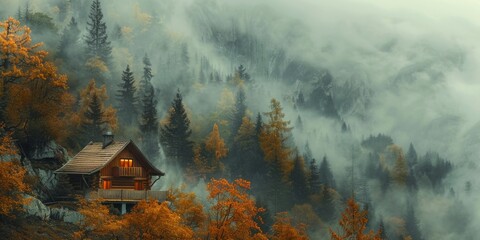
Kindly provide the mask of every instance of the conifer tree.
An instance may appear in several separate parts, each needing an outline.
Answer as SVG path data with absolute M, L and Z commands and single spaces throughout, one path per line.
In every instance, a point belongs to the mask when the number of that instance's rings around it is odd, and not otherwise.
M 146 90 L 146 92 L 143 96 L 142 103 L 142 112 L 140 122 L 140 130 L 142 133 L 142 143 L 143 149 L 145 153 L 150 159 L 159 157 L 159 125 L 157 115 L 157 108 L 156 110 L 157 102 L 155 99 L 155 93 L 153 87 L 149 86 Z
M 259 111 L 259 113 L 257 114 L 255 126 L 255 131 L 257 136 L 260 137 L 263 127 L 263 121 L 262 116 Z
M 424 238 L 423 237 L 420 230 L 418 225 L 418 221 L 415 215 L 414 209 L 412 205 L 410 204 L 408 204 L 407 210 L 405 218 L 405 228 L 408 234 L 408 235 L 412 237 L 412 239 L 418 240 L 422 240 Z
M 88 15 L 89 20 L 87 23 L 87 36 L 86 34 L 85 39 L 87 46 L 87 55 L 90 57 L 96 57 L 100 58 L 103 62 L 108 63 L 110 60 L 112 50 L 110 41 L 108 41 L 107 28 L 106 24 L 103 20 L 103 14 L 101 9 L 101 5 L 99 0 L 93 0 L 90 10 L 89 17 Z
M 67 58 L 73 56 L 69 54 L 71 54 L 75 53 L 76 45 L 80 35 L 80 31 L 78 27 L 78 24 L 74 17 L 72 17 L 69 23 L 65 28 L 62 35 L 60 40 L 59 47 L 58 55 L 63 58 Z
M 290 177 L 292 184 L 293 191 L 296 203 L 303 203 L 307 201 L 308 195 L 308 187 L 307 178 L 305 170 L 305 165 L 303 157 L 299 156 L 298 152 L 294 159 L 294 164 Z
M 117 122 L 116 111 L 111 106 L 105 107 L 105 102 L 108 98 L 105 85 L 99 88 L 95 87 L 95 81 L 91 80 L 85 89 L 82 90 L 80 94 L 81 100 L 80 98 L 81 105 L 78 113 L 80 121 L 79 123 L 81 135 L 80 140 L 82 142 L 82 146 L 86 144 L 90 141 L 101 141 L 103 133 L 110 128 L 114 131 L 117 127 Z
M 160 132 L 160 141 L 167 157 L 170 159 L 171 163 L 178 164 L 184 168 L 184 169 L 193 162 L 193 142 L 189 138 L 192 132 L 190 128 L 190 122 L 184 108 L 180 91 L 178 90 L 176 95 L 171 105 L 167 119 L 166 124 L 161 127 Z
M 132 124 L 136 121 L 137 117 L 137 112 L 136 105 L 137 99 L 135 95 L 136 93 L 136 89 L 133 74 L 130 70 L 129 64 L 126 68 L 122 74 L 122 83 L 118 85 L 120 88 L 117 93 L 117 102 L 119 103 L 118 110 L 118 115 L 124 124 L 128 126 Z
M 245 116 L 247 107 L 245 102 L 246 98 L 245 95 L 245 91 L 242 85 L 241 84 L 238 88 L 236 95 L 234 109 L 233 107 L 233 112 L 231 122 L 231 132 L 232 140 L 242 124 L 243 118 Z
M 309 182 L 308 180 L 309 185 L 309 189 L 311 194 L 315 194 L 320 192 L 321 185 L 320 181 L 320 177 L 317 165 L 316 160 L 312 158 L 309 163 Z
M 329 187 L 323 186 L 320 193 L 321 197 L 320 203 L 316 209 L 317 213 L 322 220 L 326 222 L 332 222 L 335 218 L 335 205 L 333 193 L 331 192 L 335 191 Z
M 150 87 L 152 87 L 151 80 L 153 77 L 150 60 L 147 54 L 146 53 L 143 59 L 144 68 L 143 69 L 143 74 L 139 85 L 138 96 L 142 97 L 145 95 L 149 94 L 150 93 L 146 91 L 150 91 Z
M 328 161 L 326 156 L 324 156 L 321 164 L 319 170 L 319 180 L 320 184 L 330 188 L 335 188 L 335 181 Z
M 408 165 L 411 167 L 417 164 L 418 158 L 416 151 L 413 145 L 413 143 L 410 143 L 406 158 Z

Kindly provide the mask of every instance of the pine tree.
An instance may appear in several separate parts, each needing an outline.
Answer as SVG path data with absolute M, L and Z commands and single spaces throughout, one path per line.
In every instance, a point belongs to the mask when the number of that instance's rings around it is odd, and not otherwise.
M 323 221 L 328 222 L 332 222 L 335 218 L 335 205 L 334 198 L 332 193 L 334 190 L 328 187 L 324 186 L 323 185 L 320 195 L 321 195 L 321 199 L 316 209 L 316 211 L 318 215 Z
M 122 74 L 122 83 L 119 85 L 120 89 L 116 92 L 118 92 L 117 96 L 117 100 L 119 104 L 118 109 L 119 116 L 123 123 L 127 126 L 132 124 L 136 121 L 137 117 L 137 112 L 136 105 L 137 99 L 135 95 L 136 93 L 135 81 L 132 73 L 128 64 L 126 68 Z
M 292 171 L 290 175 L 290 178 L 292 182 L 293 193 L 295 198 L 295 202 L 298 203 L 305 203 L 308 199 L 308 189 L 307 176 L 305 170 L 305 165 L 303 157 L 299 156 L 298 152 L 294 159 L 294 165 Z
M 410 204 L 408 204 L 407 210 L 405 218 L 405 227 L 408 234 L 408 235 L 412 237 L 412 239 L 418 240 L 422 240 L 423 238 L 420 230 L 418 225 L 418 221 L 415 215 L 414 209 L 412 205 Z
M 236 94 L 235 104 L 234 106 L 233 113 L 231 121 L 231 132 L 232 140 L 242 124 L 243 118 L 245 116 L 247 107 L 245 101 L 245 91 L 243 87 L 244 86 L 239 86 L 238 90 Z
M 263 156 L 256 133 L 255 126 L 248 117 L 243 117 L 242 125 L 240 127 L 234 139 L 234 142 L 232 146 L 232 152 L 230 161 L 231 161 L 230 165 L 233 176 L 242 177 L 242 178 L 251 179 L 256 173 L 260 173 L 266 169 L 265 162 L 263 159 Z
M 190 122 L 184 108 L 184 107 L 179 89 L 173 101 L 167 117 L 167 122 L 160 130 L 160 141 L 167 157 L 171 159 L 171 163 L 178 164 L 184 168 L 184 169 L 193 162 L 193 142 L 189 140 L 189 138 L 192 132 L 190 128 Z
M 408 166 L 404 156 L 401 148 L 395 145 L 392 145 L 391 148 L 396 157 L 396 160 L 395 165 L 392 171 L 392 177 L 393 181 L 399 185 L 400 185 L 404 186 L 406 183 L 408 175 Z
M 138 94 L 141 98 L 142 97 L 145 95 L 149 94 L 150 88 L 152 87 L 151 80 L 153 77 L 150 60 L 147 54 L 146 53 L 143 59 L 144 68 L 143 69 L 143 73 L 139 86 Z
M 82 125 L 82 131 L 87 138 L 92 141 L 102 141 L 102 135 L 107 129 L 106 123 L 108 122 L 103 118 L 104 112 L 102 108 L 101 103 L 96 93 L 93 93 L 87 110 L 84 114 L 84 121 Z
M 328 161 L 326 156 L 324 156 L 319 169 L 319 183 L 327 187 L 334 188 L 335 188 L 335 181 Z
M 142 133 L 142 146 L 145 153 L 150 159 L 159 157 L 159 140 L 157 112 L 156 105 L 157 107 L 157 102 L 155 99 L 155 93 L 153 87 L 149 86 L 146 90 L 146 92 L 143 96 L 142 102 L 142 106 L 143 110 L 141 115 L 140 126 L 140 130 Z
M 410 168 L 417 164 L 418 158 L 416 151 L 413 145 L 413 143 L 410 143 L 406 158 L 407 162 L 410 167 Z
M 65 29 L 63 30 L 63 34 L 60 39 L 58 55 L 63 58 L 67 58 L 71 56 L 70 53 L 75 53 L 76 45 L 80 35 L 80 31 L 78 27 L 78 24 L 74 17 L 72 17 L 69 23 Z
M 259 113 L 258 113 L 256 118 L 255 131 L 257 136 L 260 137 L 260 135 L 263 129 L 263 122 L 262 115 Z
M 315 194 L 320 192 L 321 185 L 320 181 L 320 177 L 316 162 L 316 160 L 312 158 L 310 161 L 309 166 L 310 175 L 309 176 L 309 184 L 310 192 L 311 194 Z
M 107 28 L 106 24 L 103 20 L 103 14 L 101 9 L 101 5 L 99 0 L 93 0 L 90 11 L 89 16 L 89 20 L 87 23 L 87 36 L 86 34 L 85 39 L 87 46 L 87 52 L 89 57 L 96 57 L 100 58 L 103 62 L 108 64 L 110 60 L 111 56 L 111 50 L 112 50 L 110 41 L 108 41 Z

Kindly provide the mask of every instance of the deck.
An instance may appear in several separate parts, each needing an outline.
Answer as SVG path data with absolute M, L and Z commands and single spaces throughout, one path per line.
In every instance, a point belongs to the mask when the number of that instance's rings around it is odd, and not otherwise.
M 135 202 L 143 200 L 148 200 L 152 199 L 160 201 L 166 201 L 167 191 L 161 191 L 141 190 L 119 189 L 98 189 L 98 197 L 102 199 L 107 202 Z

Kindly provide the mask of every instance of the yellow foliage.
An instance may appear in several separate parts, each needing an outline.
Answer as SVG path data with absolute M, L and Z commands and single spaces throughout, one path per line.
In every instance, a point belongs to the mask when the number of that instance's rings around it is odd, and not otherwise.
M 272 230 L 273 234 L 269 236 L 269 239 L 274 240 L 282 240 L 286 239 L 293 240 L 307 240 L 308 238 L 306 231 L 306 227 L 303 223 L 296 226 L 296 227 L 292 226 L 291 219 L 287 212 L 281 212 L 276 215 L 276 220 L 273 226 L 272 225 Z
M 68 133 L 64 128 L 58 128 L 59 125 L 65 125 L 71 112 L 71 105 L 74 99 L 67 93 L 67 76 L 58 73 L 54 64 L 45 60 L 48 53 L 37 49 L 40 44 L 31 44 L 30 29 L 25 26 L 20 26 L 19 22 L 11 17 L 5 21 L 0 23 L 0 29 L 4 29 L 0 33 L 0 58 L 2 63 L 0 67 L 0 98 L 7 103 L 4 117 L 6 125 L 15 127 L 19 140 L 26 141 L 37 141 L 41 138 L 45 142 L 52 139 L 65 138 Z
M 104 61 L 98 56 L 93 57 L 89 58 L 85 64 L 85 66 L 96 72 L 105 73 L 109 71 L 108 67 Z
M 98 88 L 96 87 L 96 83 L 94 79 L 92 79 L 87 86 L 87 87 L 80 92 L 80 96 L 81 100 L 80 107 L 77 114 L 79 115 L 74 118 L 79 119 L 78 124 L 80 124 L 84 121 L 89 121 L 82 118 L 87 111 L 90 105 L 93 96 L 96 95 L 101 105 L 101 108 L 103 112 L 103 120 L 113 129 L 111 130 L 116 130 L 118 126 L 117 123 L 116 110 L 111 106 L 105 107 L 104 103 L 108 100 L 108 96 L 105 84 Z
M 215 123 L 213 127 L 212 131 L 207 138 L 205 144 L 207 152 L 208 151 L 214 154 L 214 158 L 217 163 L 221 158 L 222 158 L 226 157 L 228 150 L 225 145 L 224 141 L 221 137 L 219 132 L 218 125 Z
M 101 203 L 101 199 L 91 200 L 91 201 L 81 198 L 79 201 L 80 207 L 77 211 L 85 217 L 78 224 L 80 228 L 80 231 L 74 233 L 74 237 L 81 239 L 89 238 L 89 236 L 106 236 L 114 239 L 122 235 L 121 231 L 124 227 L 124 224 L 118 216 L 110 214 L 109 210 L 106 206 Z
M 17 151 L 11 138 L 11 133 L 8 133 L 0 138 L 0 215 L 14 217 L 11 213 L 16 210 L 21 210 L 23 204 L 25 204 L 29 201 L 23 198 L 22 193 L 27 192 L 31 189 L 24 181 L 25 179 L 26 171 L 18 162 L 15 158 Z M 3 131 L 3 124 L 0 124 L 0 131 Z
M 160 203 L 155 200 L 149 201 L 141 201 L 133 208 L 131 213 L 126 214 L 124 217 L 124 221 L 127 227 L 126 234 L 131 239 L 188 239 L 193 239 L 194 234 L 191 228 L 185 225 L 180 215 L 170 209 L 167 202 Z
M 283 174 L 284 178 L 287 178 L 293 166 L 291 159 L 291 150 L 286 146 L 287 134 L 292 129 L 288 126 L 290 122 L 282 120 L 285 116 L 279 102 L 275 99 L 271 99 L 271 111 L 264 114 L 268 117 L 268 122 L 265 123 L 263 130 L 260 135 L 260 144 L 265 156 L 265 160 L 271 163 L 275 163 L 282 167 Z
M 224 179 L 212 179 L 207 188 L 209 192 L 208 198 L 213 204 L 210 210 L 210 219 L 208 227 L 208 239 L 266 239 L 266 237 L 262 232 L 256 221 L 262 219 L 257 215 L 266 210 L 256 207 L 255 202 L 247 192 L 250 188 L 250 182 L 242 179 L 238 179 L 231 183 Z
M 380 232 L 374 233 L 372 230 L 367 233 L 363 233 L 366 229 L 366 225 L 368 221 L 367 217 L 367 211 L 361 211 L 358 205 L 353 198 L 350 198 L 347 203 L 347 207 L 343 213 L 339 223 L 343 230 L 343 233 L 336 233 L 330 228 L 331 238 L 337 240 L 350 239 L 353 237 L 358 240 L 381 240 Z
M 313 208 L 310 204 L 303 204 L 301 205 L 294 205 L 290 212 L 293 222 L 297 225 L 303 224 L 306 227 L 312 226 L 315 228 L 319 227 L 322 223 L 320 218 L 316 214 Z
M 195 231 L 196 231 L 196 235 L 205 235 L 204 228 L 207 216 L 204 211 L 203 206 L 196 198 L 196 194 L 192 192 L 188 193 L 182 192 L 183 188 L 181 189 L 169 189 L 167 196 L 167 201 L 170 201 L 172 203 L 175 213 L 179 214 L 182 218 L 182 224 L 188 226 Z

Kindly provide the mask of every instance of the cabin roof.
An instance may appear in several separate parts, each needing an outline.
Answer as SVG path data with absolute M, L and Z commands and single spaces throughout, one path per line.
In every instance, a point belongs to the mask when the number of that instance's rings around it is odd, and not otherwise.
M 91 174 L 100 170 L 104 167 L 126 148 L 129 147 L 133 154 L 140 158 L 147 164 L 152 171 L 152 175 L 162 176 L 166 174 L 154 167 L 133 142 L 131 141 L 115 141 L 103 148 L 103 142 L 91 142 L 88 144 L 79 152 L 72 159 L 59 169 L 55 171 L 55 173 L 68 174 Z

